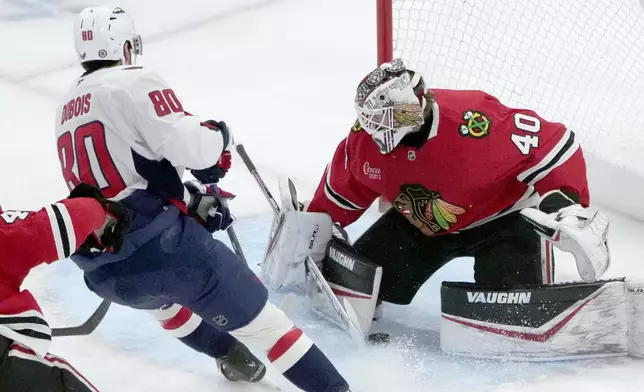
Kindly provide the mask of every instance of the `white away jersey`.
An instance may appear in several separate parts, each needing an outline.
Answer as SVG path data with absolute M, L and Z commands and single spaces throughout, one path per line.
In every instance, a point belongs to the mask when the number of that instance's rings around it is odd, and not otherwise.
M 79 78 L 66 95 L 61 106 L 57 109 L 56 126 L 57 147 L 63 175 L 70 190 L 83 181 L 98 186 L 106 197 L 119 200 L 129 195 L 136 189 L 146 189 L 174 199 L 186 200 L 187 192 L 183 186 L 181 177 L 185 168 L 202 169 L 215 165 L 223 151 L 224 143 L 222 134 L 200 125 L 201 120 L 184 112 L 181 102 L 175 94 L 159 76 L 138 66 L 119 66 L 99 70 Z

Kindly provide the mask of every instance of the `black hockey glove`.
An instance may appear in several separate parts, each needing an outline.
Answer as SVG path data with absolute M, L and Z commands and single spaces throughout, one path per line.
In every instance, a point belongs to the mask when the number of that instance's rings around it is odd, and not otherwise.
M 195 169 L 191 170 L 191 172 L 196 179 L 203 184 L 207 184 L 218 183 L 219 180 L 224 177 L 230 168 L 232 163 L 231 158 L 232 158 L 230 150 L 229 150 L 232 144 L 232 135 L 225 122 L 219 122 L 212 120 L 201 123 L 201 125 L 221 133 L 224 141 L 224 149 L 217 164 L 209 168 L 199 170 Z
M 225 230 L 232 224 L 234 220 L 230 213 L 230 210 L 221 202 L 220 198 L 225 199 L 231 199 L 235 196 L 227 192 L 221 190 L 214 185 L 205 185 L 197 183 L 193 181 L 189 181 L 184 184 L 192 197 L 187 207 L 189 215 L 199 222 L 205 229 L 212 233 L 221 230 Z
M 124 241 L 125 236 L 129 231 L 131 227 L 131 218 L 128 209 L 121 204 L 115 201 L 107 200 L 96 187 L 86 183 L 82 183 L 73 189 L 68 198 L 91 198 L 97 200 L 106 212 L 106 218 L 102 227 L 94 231 L 83 243 L 79 248 L 84 251 L 97 252 L 102 252 L 107 251 L 116 252 L 120 251 Z

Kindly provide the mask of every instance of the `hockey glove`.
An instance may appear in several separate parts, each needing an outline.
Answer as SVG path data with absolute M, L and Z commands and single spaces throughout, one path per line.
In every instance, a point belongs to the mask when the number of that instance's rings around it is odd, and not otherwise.
M 334 238 L 339 241 L 346 243 L 348 245 L 350 245 L 350 238 L 348 233 L 339 223 L 335 222 L 333 224 L 333 229 L 332 233 Z M 308 207 L 310 203 L 310 199 L 306 201 L 302 202 L 297 201 L 296 209 L 301 212 L 307 212 Z
M 582 279 L 586 282 L 593 282 L 601 277 L 610 265 L 610 254 L 607 245 L 607 237 L 610 219 L 600 212 L 592 214 L 558 190 L 549 192 L 542 197 L 538 207 L 523 209 L 521 214 L 538 234 L 550 241 L 561 250 L 572 253 L 576 260 L 577 268 Z
M 212 184 L 204 185 L 194 181 L 189 181 L 184 184 L 188 190 L 191 196 L 188 206 L 188 212 L 190 216 L 194 218 L 207 230 L 212 233 L 221 230 L 226 230 L 232 224 L 234 220 L 230 213 L 229 209 L 223 205 L 220 199 L 233 199 L 234 195 L 221 190 Z
M 73 189 L 68 198 L 92 198 L 98 201 L 104 209 L 106 213 L 106 218 L 102 227 L 94 231 L 84 242 L 79 248 L 84 251 L 93 252 L 103 252 L 105 251 L 116 252 L 120 251 L 124 241 L 125 236 L 129 231 L 131 227 L 131 218 L 128 209 L 121 204 L 115 201 L 108 200 L 103 196 L 98 188 L 86 183 L 82 183 Z
M 224 140 L 224 149 L 218 161 L 214 166 L 201 170 L 194 169 L 190 171 L 196 179 L 203 184 L 209 184 L 216 183 L 226 175 L 231 166 L 232 160 L 230 149 L 233 143 L 232 134 L 224 121 L 219 122 L 212 120 L 201 123 L 201 125 L 218 132 L 221 132 Z
M 303 286 L 306 281 L 305 258 L 310 257 L 316 262 L 321 262 L 325 256 L 327 245 L 333 235 L 332 221 L 329 215 L 324 213 L 301 212 L 293 186 L 280 179 L 279 186 L 282 203 L 282 209 L 275 217 L 269 235 L 266 253 L 261 272 L 265 282 L 273 289 L 291 286 Z

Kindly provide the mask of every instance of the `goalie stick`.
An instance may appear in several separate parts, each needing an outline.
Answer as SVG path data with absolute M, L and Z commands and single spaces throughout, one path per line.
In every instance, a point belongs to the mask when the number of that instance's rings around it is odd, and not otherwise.
M 337 318 L 318 308 L 314 307 L 315 312 L 345 330 L 360 346 L 364 346 L 365 342 L 364 332 L 360 328 L 356 313 L 351 304 L 346 300 L 341 304 L 326 281 L 322 273 L 316 263 L 309 256 L 305 261 L 307 272 L 307 279 L 310 287 L 312 282 L 317 289 L 327 300 L 328 304 L 335 313 Z M 281 210 L 275 199 L 259 174 L 256 167 L 246 152 L 243 144 L 238 144 L 235 148 L 251 174 L 255 179 L 265 197 L 271 206 L 275 214 L 279 214 Z M 297 200 L 295 193 L 295 188 L 289 178 L 289 189 L 293 196 L 293 200 Z M 309 292 L 315 288 L 309 287 Z
M 95 330 L 105 317 L 111 305 L 109 300 L 104 299 L 91 316 L 83 323 L 77 326 L 53 328 L 52 331 L 52 337 L 79 336 L 85 336 L 90 334 Z M 235 252 L 247 266 L 247 262 L 240 243 L 232 224 L 226 231 Z M 228 202 L 224 199 L 220 199 L 220 201 L 224 207 L 228 208 Z

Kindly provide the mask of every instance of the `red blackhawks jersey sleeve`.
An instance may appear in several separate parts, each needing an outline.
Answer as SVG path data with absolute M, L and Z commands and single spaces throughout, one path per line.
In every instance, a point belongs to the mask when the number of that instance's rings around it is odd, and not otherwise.
M 45 207 L 37 212 L 19 211 L 0 211 L 0 334 L 25 345 L 42 355 L 47 352 L 51 338 L 51 331 L 36 301 L 29 291 L 20 291 L 20 287 L 30 270 L 43 262 L 48 263 L 68 257 L 77 249 L 94 230 L 101 227 L 105 219 L 105 213 L 101 205 L 94 199 L 78 198 L 65 200 Z
M 544 144 L 527 160 L 524 170 L 517 176 L 518 180 L 534 188 L 541 196 L 552 190 L 560 190 L 576 195 L 581 205 L 585 207 L 589 205 L 590 199 L 586 173 L 585 161 L 582 150 L 573 131 L 567 129 L 563 129 L 553 134 L 550 138 L 542 138 Z
M 338 145 L 331 161 L 327 166 L 313 198 L 306 211 L 313 212 L 325 212 L 329 214 L 333 221 L 344 227 L 354 222 L 360 217 L 379 195 L 378 193 L 357 180 L 353 174 L 349 162 L 352 155 L 349 136 Z
M 517 180 L 531 187 L 541 195 L 553 190 L 559 189 L 575 194 L 583 206 L 587 207 L 589 203 L 589 193 L 587 181 L 585 161 L 581 147 L 574 131 L 566 128 L 563 124 L 544 120 L 533 110 L 505 108 L 499 102 L 498 106 L 502 108 L 498 114 L 504 121 L 505 126 L 509 128 L 507 132 L 509 139 L 508 148 L 517 150 L 525 157 L 521 162 Z
M 563 124 L 546 120 L 533 110 L 513 108 L 504 105 L 496 98 L 482 91 L 435 90 L 437 99 L 445 116 L 441 117 L 441 132 L 451 132 L 452 118 L 462 121 L 459 131 L 463 141 L 474 142 L 485 142 L 488 150 L 482 149 L 470 152 L 484 160 L 495 162 L 494 168 L 498 171 L 498 178 L 511 175 L 528 187 L 528 194 L 533 190 L 542 195 L 552 190 L 565 190 L 578 196 L 580 202 L 584 207 L 589 205 L 589 196 L 585 162 L 582 150 L 574 132 Z

